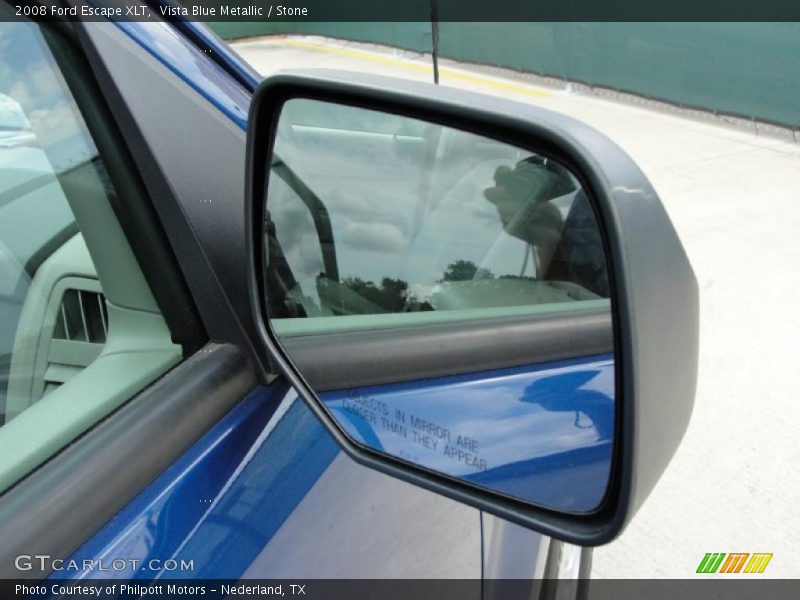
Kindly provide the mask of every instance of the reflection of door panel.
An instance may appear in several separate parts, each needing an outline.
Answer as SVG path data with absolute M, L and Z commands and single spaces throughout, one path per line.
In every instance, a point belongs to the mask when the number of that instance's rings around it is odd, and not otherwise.
M 557 506 L 573 512 L 589 512 L 602 502 L 610 471 L 614 413 L 613 390 L 613 356 L 605 355 L 486 372 L 324 393 L 323 402 L 353 439 L 374 449 L 493 490 L 543 506 Z

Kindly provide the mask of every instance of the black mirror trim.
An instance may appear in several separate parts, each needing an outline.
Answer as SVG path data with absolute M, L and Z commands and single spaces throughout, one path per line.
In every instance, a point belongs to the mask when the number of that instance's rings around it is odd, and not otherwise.
M 272 366 L 290 381 L 345 452 L 359 463 L 565 541 L 586 546 L 604 544 L 618 535 L 655 485 L 682 438 L 692 410 L 696 380 L 698 335 L 698 288 L 687 257 L 655 191 L 635 163 L 620 148 L 597 131 L 573 119 L 532 106 L 439 86 L 372 75 L 328 70 L 307 70 L 277 74 L 262 82 L 251 103 L 247 148 L 246 199 L 250 293 L 259 333 Z M 617 416 L 612 475 L 607 496 L 599 510 L 589 514 L 573 515 L 538 508 L 465 484 L 385 456 L 350 441 L 316 400 L 311 388 L 284 351 L 266 319 L 263 291 L 263 200 L 268 184 L 268 162 L 279 114 L 284 101 L 297 97 L 328 101 L 409 116 L 469 131 L 535 151 L 556 159 L 577 172 L 590 196 L 604 235 L 613 297 Z

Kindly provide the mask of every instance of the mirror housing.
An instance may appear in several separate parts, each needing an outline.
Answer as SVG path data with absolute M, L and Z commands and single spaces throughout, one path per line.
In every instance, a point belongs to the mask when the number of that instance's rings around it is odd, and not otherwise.
M 247 150 L 246 199 L 250 295 L 259 335 L 273 370 L 284 375 L 346 453 L 357 462 L 564 541 L 585 546 L 604 544 L 618 535 L 654 487 L 681 441 L 691 415 L 696 383 L 698 336 L 698 292 L 694 274 L 674 229 L 655 191 L 635 163 L 615 144 L 595 130 L 571 118 L 528 105 L 434 85 L 357 73 L 321 70 L 308 70 L 274 75 L 266 79 L 254 94 L 249 115 Z M 298 98 L 334 103 L 420 119 L 533 150 L 558 161 L 574 172 L 590 195 L 604 240 L 612 295 L 615 359 L 615 435 L 610 479 L 605 499 L 597 510 L 580 514 L 544 508 L 467 484 L 389 456 L 354 441 L 333 418 L 285 350 L 268 319 L 265 291 L 265 207 L 272 148 L 283 103 Z

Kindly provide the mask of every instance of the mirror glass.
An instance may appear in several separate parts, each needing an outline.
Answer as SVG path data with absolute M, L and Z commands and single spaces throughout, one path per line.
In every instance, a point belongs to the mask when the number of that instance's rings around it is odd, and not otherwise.
M 601 504 L 608 484 L 614 436 L 614 363 L 609 281 L 602 238 L 589 196 L 574 172 L 552 158 L 496 140 L 417 119 L 299 97 L 285 102 L 277 125 L 266 195 L 264 301 L 274 335 L 342 430 L 357 443 L 419 467 L 537 505 L 569 512 L 591 512 Z

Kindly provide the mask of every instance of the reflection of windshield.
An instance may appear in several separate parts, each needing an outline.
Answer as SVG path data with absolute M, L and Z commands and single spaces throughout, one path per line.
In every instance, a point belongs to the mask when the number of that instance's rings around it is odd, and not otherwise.
M 297 117 L 300 125 L 282 118 L 277 137 L 267 207 L 270 219 L 274 289 L 283 289 L 292 308 L 282 316 L 310 316 L 409 312 L 513 306 L 594 299 L 608 296 L 602 286 L 586 285 L 564 269 L 558 281 L 548 275 L 554 265 L 570 263 L 575 254 L 564 255 L 564 228 L 578 205 L 585 204 L 577 179 L 557 163 L 504 144 L 477 136 L 394 116 L 373 130 L 353 129 L 356 117 L 349 112 L 379 114 L 340 106 L 331 111 L 348 113 L 347 118 L 324 120 L 331 107 L 308 101 L 293 101 L 288 104 L 314 104 L 313 117 L 294 106 L 284 112 Z M 388 132 L 389 126 L 401 126 L 402 135 Z M 589 252 L 600 252 L 599 266 L 604 269 L 601 246 Z

